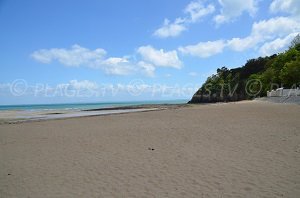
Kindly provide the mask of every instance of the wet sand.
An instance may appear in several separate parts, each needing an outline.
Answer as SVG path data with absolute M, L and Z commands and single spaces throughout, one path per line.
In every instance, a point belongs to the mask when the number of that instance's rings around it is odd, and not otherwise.
M 27 110 L 0 110 L 0 124 L 25 122 L 32 121 L 48 120 L 57 119 L 71 118 L 78 117 L 86 117 L 106 115 L 115 114 L 119 114 L 135 112 L 144 112 L 157 110 L 170 109 L 174 109 L 182 107 L 189 106 L 186 104 L 149 104 L 145 105 L 134 105 L 130 106 L 110 107 L 95 109 L 88 109 L 84 110 L 74 109 L 51 109 L 43 110 L 45 109 Z
M 196 105 L 155 111 L 53 120 L 0 125 L 0 197 L 182 197 L 291 197 L 300 198 L 300 105 L 294 105 L 276 104 L 258 101 L 222 104 Z

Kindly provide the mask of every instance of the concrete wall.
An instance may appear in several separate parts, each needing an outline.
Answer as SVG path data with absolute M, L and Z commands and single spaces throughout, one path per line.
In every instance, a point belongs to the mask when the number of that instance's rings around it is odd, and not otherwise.
M 299 88 L 295 89 L 288 89 L 278 88 L 278 89 L 270 91 L 267 92 L 267 96 L 270 97 L 280 97 L 295 96 L 300 96 L 300 90 Z

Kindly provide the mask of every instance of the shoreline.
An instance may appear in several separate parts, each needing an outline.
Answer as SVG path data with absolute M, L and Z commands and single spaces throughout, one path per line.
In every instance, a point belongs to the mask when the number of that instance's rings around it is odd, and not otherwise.
M 279 104 L 288 105 L 286 104 L 295 105 L 299 105 L 299 99 L 300 97 L 297 97 L 298 100 L 295 102 L 282 102 L 285 98 L 270 98 L 264 97 L 262 98 L 258 98 L 251 100 L 232 101 L 228 102 L 204 103 L 197 103 L 175 104 L 144 104 L 124 106 L 109 107 L 97 108 L 93 109 L 73 110 L 58 109 L 54 110 L 8 110 L 4 110 L 0 111 L 0 125 L 7 124 L 14 124 L 26 122 L 43 121 L 50 120 L 67 119 L 85 117 L 101 116 L 117 114 L 124 114 L 138 112 L 157 111 L 171 109 L 175 109 L 187 107 L 198 106 L 215 105 L 230 104 L 234 104 L 254 102 L 258 102 L 274 104 Z
M 79 110 L 36 110 L 32 111 L 28 110 L 6 110 L 0 111 L 0 125 L 7 124 L 14 124 L 26 122 L 43 121 L 50 120 L 67 119 L 83 117 L 101 116 L 117 114 L 122 114 L 138 112 L 156 111 L 168 109 L 172 109 L 184 107 L 188 106 L 188 104 L 146 104 L 144 105 L 121 106 L 117 107 L 107 107 L 95 109 Z

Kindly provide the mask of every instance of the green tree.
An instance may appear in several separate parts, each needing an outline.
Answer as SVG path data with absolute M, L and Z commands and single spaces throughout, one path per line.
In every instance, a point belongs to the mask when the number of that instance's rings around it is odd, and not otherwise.
M 296 60 L 285 64 L 285 65 L 281 71 L 280 75 L 280 79 L 281 79 L 285 86 L 289 88 L 296 84 L 299 84 L 300 82 L 300 60 L 299 58 Z
M 299 48 L 300 47 L 299 43 L 300 45 L 300 34 L 298 34 L 291 42 L 290 49 L 293 48 Z

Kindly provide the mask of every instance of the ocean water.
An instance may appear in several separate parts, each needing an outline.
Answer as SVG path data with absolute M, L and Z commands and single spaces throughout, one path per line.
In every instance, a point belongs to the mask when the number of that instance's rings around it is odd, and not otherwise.
M 112 102 L 92 103 L 79 103 L 59 104 L 40 104 L 12 105 L 0 105 L 0 111 L 7 110 L 24 110 L 33 111 L 38 110 L 36 111 L 47 110 L 82 110 L 95 109 L 111 107 L 115 107 L 130 106 L 148 104 L 183 104 L 188 102 L 188 100 L 165 100 L 161 101 L 144 101 L 124 102 Z

